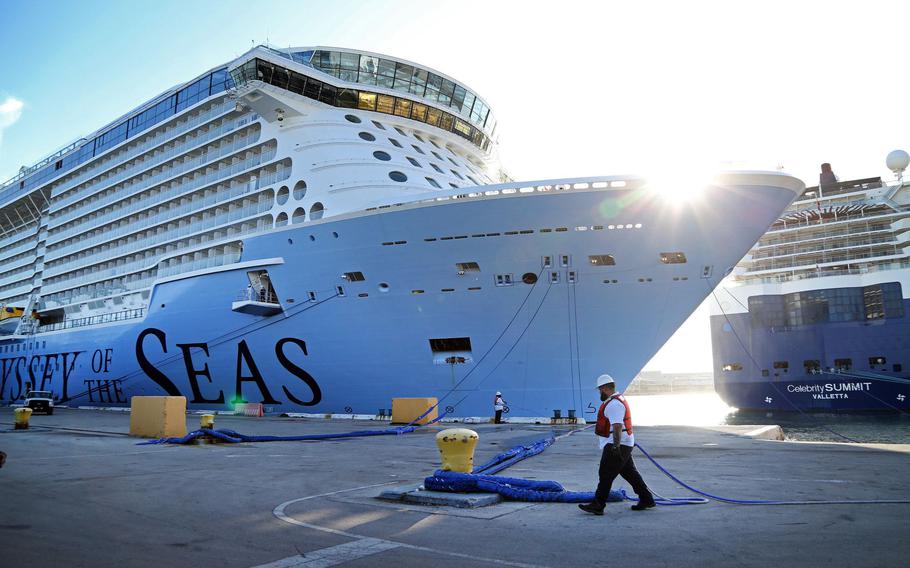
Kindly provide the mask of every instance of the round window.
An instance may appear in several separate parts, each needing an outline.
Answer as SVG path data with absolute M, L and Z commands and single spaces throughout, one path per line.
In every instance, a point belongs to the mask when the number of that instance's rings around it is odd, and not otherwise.
M 306 213 L 304 208 L 297 208 L 294 212 L 292 218 L 292 223 L 294 224 L 301 223 L 305 221 L 305 217 Z
M 345 119 L 353 123 L 361 123 L 361 119 L 360 118 L 356 116 L 351 114 L 347 114 L 346 116 L 345 114 Z
M 288 217 L 286 213 L 282 212 L 277 216 L 275 224 L 277 228 L 278 227 L 279 227 L 287 225 L 288 221 Z
M 321 219 L 324 214 L 324 205 L 320 202 L 316 202 L 311 206 L 310 211 L 310 219 L 313 220 Z
M 382 161 L 388 161 L 392 158 L 391 157 L 387 152 L 381 151 L 376 151 L 372 153 L 374 157 L 375 158 Z
M 537 275 L 531 272 L 527 272 L 522 277 L 522 281 L 527 284 L 535 284 L 538 279 Z
M 293 195 L 296 200 L 300 200 L 306 195 L 307 185 L 302 179 L 295 184 L 293 191 Z
M 289 192 L 288 187 L 284 186 L 279 189 L 277 193 L 276 200 L 279 205 L 284 205 L 288 200 L 289 196 Z
M 375 136 L 374 136 L 368 132 L 360 132 L 359 135 L 360 138 L 367 141 L 371 141 L 371 142 L 376 140 Z
M 399 182 L 406 182 L 408 178 L 403 172 L 397 171 L 393 171 L 388 174 L 390 178 L 394 181 Z

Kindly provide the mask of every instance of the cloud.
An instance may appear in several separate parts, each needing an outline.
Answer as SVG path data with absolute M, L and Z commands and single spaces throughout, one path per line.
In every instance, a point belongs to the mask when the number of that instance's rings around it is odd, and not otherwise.
M 24 103 L 17 99 L 9 96 L 2 102 L 0 102 L 0 142 L 2 142 L 2 137 L 4 129 L 14 124 L 20 117 Z

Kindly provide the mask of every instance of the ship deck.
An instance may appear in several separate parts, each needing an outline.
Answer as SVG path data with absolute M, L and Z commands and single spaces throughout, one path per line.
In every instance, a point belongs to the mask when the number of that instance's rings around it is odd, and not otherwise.
M 103 566 L 372 566 L 376 565 L 487 566 L 560 566 L 595 565 L 752 566 L 902 565 L 905 560 L 910 505 L 740 506 L 717 503 L 634 512 L 625 504 L 611 503 L 604 518 L 586 515 L 570 504 L 504 503 L 475 510 L 381 502 L 374 497 L 384 488 L 418 483 L 438 465 L 434 434 L 448 425 L 430 427 L 408 435 L 328 441 L 188 446 L 136 446 L 137 439 L 128 437 L 129 415 L 124 412 L 60 409 L 53 416 L 33 415 L 29 431 L 12 431 L 12 409 L 0 408 L 0 447 L 9 457 L 0 474 L 0 532 L 19 565 L 41 566 L 55 564 Z M 667 468 L 701 489 L 719 495 L 751 499 L 908 499 L 905 471 L 910 463 L 910 447 L 768 441 L 742 435 L 750 428 L 636 427 L 636 438 Z M 589 431 L 562 439 L 542 454 L 507 469 L 502 475 L 558 480 L 571 490 L 593 490 L 598 450 Z M 214 425 L 246 433 L 284 435 L 351 431 L 386 426 L 372 421 L 218 416 Z M 537 440 L 553 430 L 549 425 L 500 425 L 470 425 L 481 435 L 476 458 L 481 461 L 516 444 Z M 638 467 L 655 492 L 674 497 L 694 496 L 664 477 L 637 452 Z M 198 425 L 198 415 L 187 416 L 189 430 Z M 284 503 L 283 516 L 274 513 Z

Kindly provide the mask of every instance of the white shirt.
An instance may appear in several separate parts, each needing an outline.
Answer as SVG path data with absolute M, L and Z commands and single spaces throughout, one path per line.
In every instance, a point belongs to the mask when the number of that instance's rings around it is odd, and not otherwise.
M 611 427 L 611 431 L 609 437 L 598 436 L 599 446 L 602 450 L 608 443 L 613 444 L 612 425 L 617 423 L 622 424 L 625 414 L 625 406 L 617 399 L 612 399 L 607 404 L 604 410 L 604 414 Z M 623 430 L 620 439 L 620 444 L 627 446 L 634 446 L 634 435 Z
M 494 404 L 494 410 L 504 410 L 504 402 L 501 396 L 497 396 L 495 399 Z

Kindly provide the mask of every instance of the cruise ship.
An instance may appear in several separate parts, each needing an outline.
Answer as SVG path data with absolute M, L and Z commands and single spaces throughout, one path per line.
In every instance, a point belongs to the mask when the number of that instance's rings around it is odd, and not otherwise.
M 712 302 L 711 326 L 715 390 L 727 404 L 748 411 L 829 412 L 910 411 L 910 184 L 903 181 L 903 172 L 910 160 L 905 152 L 898 150 L 888 155 L 887 166 L 897 174 L 896 181 L 884 181 L 879 177 L 838 182 L 829 164 L 823 165 L 819 186 L 807 188 L 748 253 L 716 293 L 716 302 Z
M 126 406 L 135 395 L 185 396 L 191 409 L 226 409 L 240 402 L 263 404 L 267 412 L 381 414 L 394 397 L 438 397 L 441 411 L 454 416 L 489 416 L 494 392 L 503 391 L 513 416 L 592 416 L 597 402 L 592 378 L 609 371 L 623 388 L 805 186 L 799 179 L 777 172 L 728 172 L 703 182 L 681 176 L 668 185 L 630 175 L 515 182 L 504 172 L 497 154 L 497 122 L 488 102 L 462 82 L 420 64 L 380 54 L 330 47 L 275 48 L 259 46 L 164 93 L 20 173 L 0 188 L 0 304 L 6 309 L 0 337 L 0 398 L 14 404 L 28 389 L 52 390 L 60 406 Z M 688 200 L 672 193 L 695 185 L 702 191 Z

